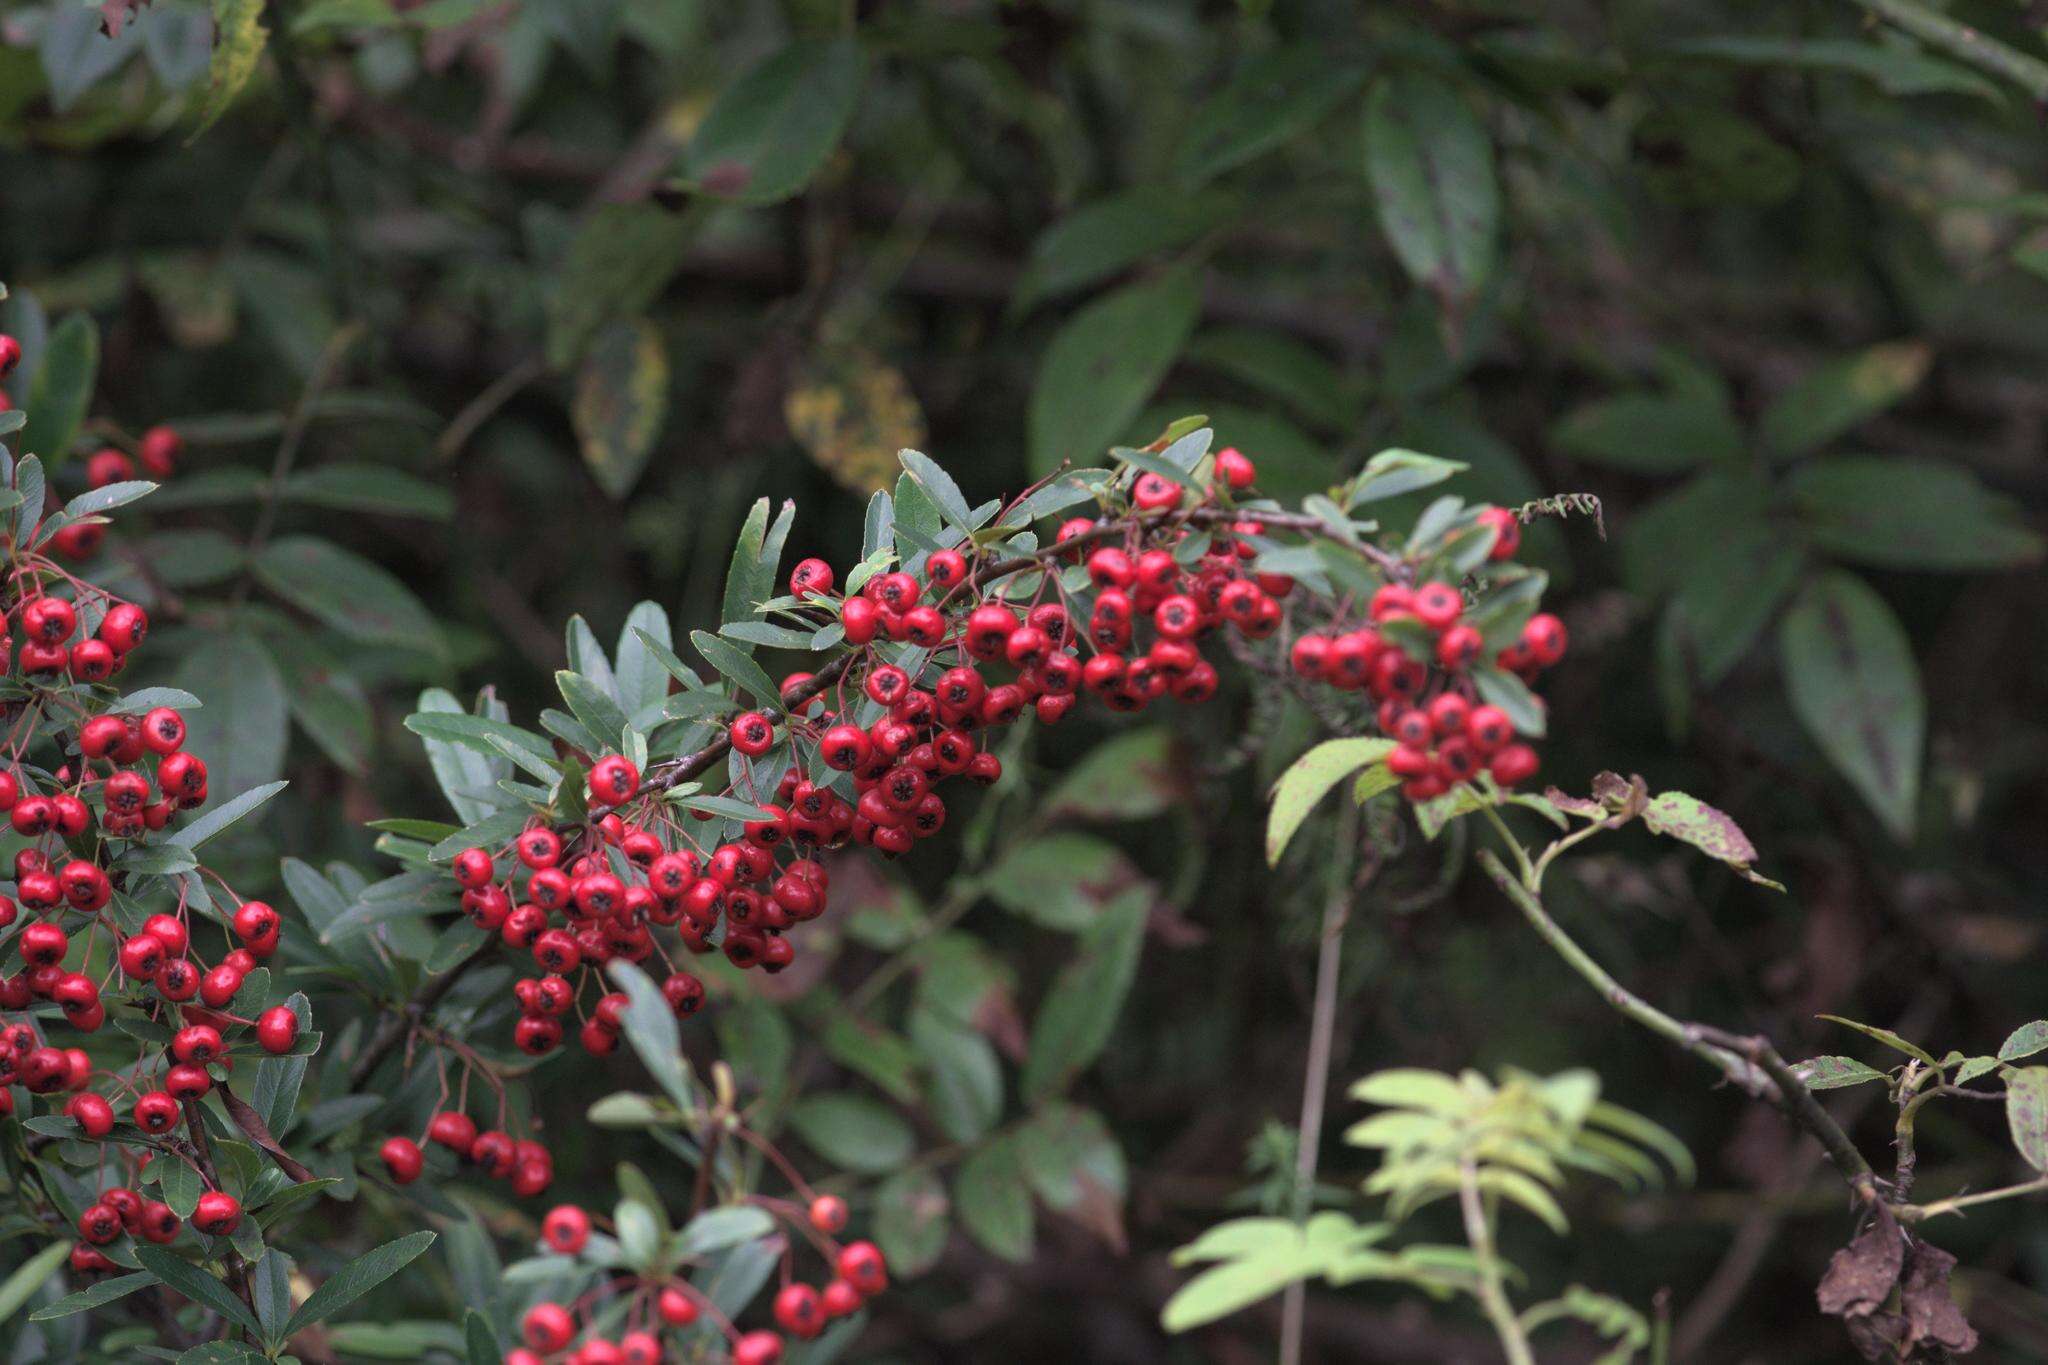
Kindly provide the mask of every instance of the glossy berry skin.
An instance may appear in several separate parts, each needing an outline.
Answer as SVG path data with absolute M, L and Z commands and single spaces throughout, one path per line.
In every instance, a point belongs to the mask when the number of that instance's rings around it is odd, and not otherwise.
M 829 1236 L 836 1235 L 846 1227 L 849 1215 L 845 1200 L 835 1195 L 819 1195 L 811 1201 L 808 1211 L 808 1218 L 814 1228 Z
M 475 1122 L 467 1115 L 458 1111 L 444 1111 L 434 1115 L 428 1126 L 427 1133 L 429 1140 L 450 1149 L 460 1156 L 467 1158 L 476 1141 L 478 1132 Z
M 4 378 L 14 371 L 22 358 L 22 349 L 17 339 L 11 335 L 0 333 L 0 378 Z
M 864 1299 L 859 1291 L 843 1278 L 833 1278 L 825 1287 L 821 1295 L 821 1303 L 828 1317 L 835 1319 L 843 1318 L 860 1310 Z
M 146 1133 L 159 1134 L 168 1132 L 175 1128 L 181 1116 L 181 1111 L 176 1099 L 164 1090 L 146 1092 L 136 1100 L 132 1112 L 136 1126 Z
M 86 1136 L 94 1138 L 103 1137 L 112 1130 L 115 1116 L 112 1107 L 106 1099 L 96 1094 L 84 1093 L 76 1096 L 65 1105 L 65 1113 L 75 1121 Z
M 775 726 L 769 718 L 756 710 L 741 714 L 731 722 L 728 733 L 731 745 L 737 752 L 750 757 L 758 757 L 767 753 L 774 746 Z
M 394 1136 L 387 1139 L 380 1148 L 380 1158 L 392 1180 L 399 1185 L 409 1184 L 418 1179 L 424 1168 L 424 1155 L 415 1141 L 403 1136 Z
M 256 1033 L 259 1045 L 271 1055 L 280 1055 L 289 1052 L 296 1042 L 299 1030 L 298 1018 L 288 1006 L 280 1005 L 266 1010 L 258 1019 Z
M 153 477 L 161 479 L 175 472 L 177 460 L 182 453 L 184 444 L 182 437 L 172 428 L 160 425 L 149 428 L 143 433 L 138 446 L 138 457 L 145 471 Z
M 630 800 L 639 791 L 641 776 L 636 766 L 622 755 L 611 755 L 599 760 L 591 769 L 589 775 L 589 788 L 593 802 L 605 806 L 617 806 Z
M 181 1062 L 199 1064 L 210 1062 L 221 1055 L 223 1044 L 219 1031 L 211 1025 L 196 1024 L 185 1027 L 174 1034 L 171 1043 L 171 1053 Z
M 1228 447 L 1217 453 L 1214 466 L 1217 477 L 1228 487 L 1234 491 L 1241 491 L 1251 486 L 1256 480 L 1256 469 L 1254 463 L 1234 447 Z
M 925 569 L 929 581 L 938 588 L 949 589 L 964 581 L 967 575 L 967 561 L 959 551 L 951 549 L 942 549 L 933 552 L 927 557 Z
M 688 1326 L 697 1321 L 699 1314 L 698 1305 L 689 1295 L 674 1287 L 666 1287 L 660 1291 L 656 1303 L 656 1311 L 666 1325 L 679 1327 Z
M 461 850 L 453 861 L 452 870 L 456 883 L 466 889 L 476 889 L 490 884 L 494 878 L 494 865 L 490 854 L 479 846 Z
M 1505 508 L 1490 506 L 1480 510 L 1478 517 L 1479 524 L 1492 528 L 1496 534 L 1489 556 L 1490 561 L 1500 561 L 1511 558 L 1518 552 L 1521 541 L 1521 523 L 1515 513 Z
M 139 646 L 146 637 L 149 626 L 148 616 L 142 608 L 131 603 L 122 603 L 111 607 L 101 621 L 96 635 L 118 654 L 125 655 Z M 178 713 L 169 707 L 158 708 L 175 717 Z
M 591 1229 L 588 1214 L 577 1205 L 563 1204 L 551 1209 L 543 1220 L 542 1235 L 549 1247 L 560 1254 L 573 1255 L 581 1251 L 588 1241 Z
M 816 558 L 808 558 L 801 561 L 793 568 L 789 580 L 790 593 L 800 598 L 808 594 L 829 594 L 835 585 L 835 573 L 826 561 Z
M 777 1323 L 783 1330 L 800 1339 L 809 1340 L 820 1333 L 827 1322 L 818 1291 L 808 1284 L 791 1283 L 780 1289 L 773 1302 L 773 1313 Z
M 158 1245 L 167 1244 L 174 1240 L 182 1226 L 182 1221 L 168 1205 L 158 1201 L 150 1201 L 144 1204 L 140 1216 L 140 1230 L 145 1239 Z
M 242 1211 L 239 1201 L 224 1191 L 208 1191 L 200 1196 L 191 1220 L 195 1228 L 210 1236 L 225 1236 L 231 1234 L 240 1224 Z
M 619 1342 L 620 1358 L 624 1365 L 660 1365 L 664 1359 L 663 1350 L 659 1338 L 649 1331 L 628 1332 Z
M 566 1308 L 557 1303 L 546 1302 L 536 1305 L 528 1311 L 522 1321 L 522 1336 L 529 1346 L 545 1356 L 564 1349 L 574 1335 L 574 1321 Z
M 775 1332 L 755 1331 L 742 1335 L 732 1345 L 732 1365 L 778 1365 L 783 1358 L 783 1341 Z
M 82 1211 L 77 1220 L 77 1229 L 81 1238 L 95 1246 L 106 1245 L 116 1240 L 124 1230 L 119 1213 L 113 1208 L 104 1203 L 94 1203 Z
M 840 1275 L 865 1297 L 871 1297 L 887 1289 L 886 1262 L 879 1248 L 869 1240 L 850 1243 L 842 1249 L 837 1259 L 837 1267 Z

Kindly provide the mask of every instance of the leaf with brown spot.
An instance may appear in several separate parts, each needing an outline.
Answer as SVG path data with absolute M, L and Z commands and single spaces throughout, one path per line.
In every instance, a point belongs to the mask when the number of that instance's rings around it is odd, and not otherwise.
M 1889 1212 L 1884 1212 L 1848 1245 L 1835 1252 L 1817 1289 L 1818 1306 L 1824 1314 L 1849 1318 L 1869 1316 L 1884 1304 L 1899 1278 L 1903 1266 L 1904 1240 Z
M 857 346 L 814 352 L 800 360 L 783 399 L 783 418 L 792 436 L 840 485 L 864 493 L 890 488 L 899 472 L 898 450 L 922 446 L 927 434 L 924 413 L 901 372 L 871 351 Z
M 1642 807 L 1643 820 L 1653 833 L 1681 839 L 1729 866 L 1748 880 L 1783 891 L 1784 886 L 1753 871 L 1752 865 L 1758 856 L 1754 846 L 1732 817 L 1689 794 L 1673 791 L 1659 794 Z
M 2009 1128 L 2016 1150 L 2037 1171 L 2048 1172 L 2048 1067 L 2013 1068 L 2006 1074 L 2006 1099 Z
M 1978 1336 L 1953 1298 L 1950 1281 L 1957 1257 L 1922 1241 L 1915 1246 L 1911 1262 L 1901 1284 L 1901 1306 L 1904 1312 L 1906 1332 L 1902 1343 L 1910 1359 L 1942 1360 L 1946 1352 L 1967 1353 L 1978 1345 Z

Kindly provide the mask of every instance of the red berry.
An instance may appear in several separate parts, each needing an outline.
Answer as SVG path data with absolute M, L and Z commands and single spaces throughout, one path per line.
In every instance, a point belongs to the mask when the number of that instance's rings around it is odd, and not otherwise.
M 1525 743 L 1510 744 L 1493 755 L 1488 765 L 1489 770 L 1496 781 L 1505 787 L 1514 787 L 1532 778 L 1539 769 L 1540 762 L 1535 750 Z
M 544 1302 L 536 1305 L 527 1312 L 522 1322 L 522 1335 L 529 1346 L 545 1355 L 552 1354 L 565 1348 L 574 1334 L 574 1322 L 568 1310 L 558 1303 Z
M 859 1241 L 844 1246 L 837 1259 L 837 1269 L 842 1277 L 865 1297 L 871 1297 L 882 1292 L 887 1286 L 886 1262 L 879 1248 L 870 1241 Z
M 732 1365 L 777 1365 L 783 1359 L 783 1341 L 776 1333 L 765 1331 L 752 1331 L 741 1336 L 732 1344 Z
M 222 1051 L 222 1039 L 218 1030 L 209 1024 L 194 1024 L 180 1030 L 172 1037 L 171 1054 L 182 1062 L 204 1065 L 218 1058 Z
M 106 1245 L 117 1239 L 123 1231 L 123 1226 L 119 1213 L 107 1204 L 96 1202 L 80 1212 L 76 1225 L 80 1236 L 87 1242 L 94 1245 Z
M 392 1180 L 399 1185 L 410 1184 L 421 1175 L 424 1164 L 423 1153 L 415 1141 L 403 1136 L 394 1136 L 385 1140 L 380 1149 L 379 1155 Z
M 967 561 L 959 551 L 951 549 L 940 549 L 928 555 L 925 566 L 927 576 L 932 584 L 943 589 L 949 589 L 964 581 L 967 575 Z
M 835 1235 L 844 1229 L 848 1220 L 848 1208 L 845 1200 L 835 1195 L 819 1195 L 809 1204 L 808 1217 L 813 1227 L 829 1236 Z
M 693 1324 L 699 1316 L 699 1309 L 694 1299 L 680 1289 L 671 1286 L 663 1288 L 657 1298 L 656 1309 L 663 1322 L 671 1326 L 687 1326 Z
M 147 615 L 140 607 L 130 603 L 120 603 L 109 609 L 98 628 L 97 635 L 119 654 L 125 655 L 140 645 L 148 632 L 149 623 Z M 169 708 L 159 708 L 174 716 L 178 714 Z
M 567 1255 L 573 1255 L 581 1251 L 588 1241 L 591 1229 L 588 1214 L 577 1205 L 563 1204 L 551 1209 L 543 1220 L 542 1229 L 543 1238 L 554 1251 Z
M 453 862 L 453 873 L 457 884 L 467 889 L 475 889 L 491 883 L 495 874 L 493 859 L 487 851 L 479 847 L 470 847 L 459 852 Z
M 1519 643 L 1538 667 L 1550 667 L 1561 661 L 1567 651 L 1567 631 L 1561 619 L 1550 613 L 1539 613 L 1526 622 Z
M 848 1316 L 860 1309 L 863 1299 L 859 1291 L 843 1278 L 835 1278 L 826 1284 L 821 1296 L 821 1303 L 828 1317 L 836 1319 Z
M 267 1010 L 257 1019 L 257 1040 L 263 1050 L 273 1055 L 281 1055 L 290 1051 L 296 1042 L 299 1030 L 299 1022 L 291 1007 L 279 1004 Z
M 794 567 L 789 578 L 789 587 L 791 594 L 800 598 L 810 594 L 830 594 L 835 584 L 835 573 L 826 561 L 816 558 L 805 558 Z
M 773 1301 L 773 1313 L 779 1327 L 800 1339 L 809 1340 L 821 1332 L 827 1320 L 817 1290 L 806 1284 L 795 1282 L 783 1286 Z
M 737 752 L 750 757 L 758 757 L 766 753 L 774 746 L 775 726 L 769 718 L 756 710 L 742 713 L 730 723 L 728 734 L 732 746 Z
M 160 1090 L 145 1093 L 136 1100 L 132 1111 L 136 1126 L 146 1133 L 159 1134 L 167 1132 L 176 1126 L 181 1113 L 178 1103 L 169 1093 Z
M 1478 524 L 1492 528 L 1496 538 L 1489 554 L 1489 560 L 1498 561 L 1509 559 L 1518 552 L 1521 540 L 1521 524 L 1517 514 L 1507 509 L 1489 505 L 1478 512 Z
M 157 1201 L 148 1201 L 143 1206 L 139 1219 L 141 1234 L 149 1241 L 156 1244 L 167 1244 L 175 1239 L 182 1225 L 182 1221 L 168 1205 Z
M 114 1113 L 112 1107 L 106 1099 L 96 1094 L 84 1093 L 75 1096 L 65 1105 L 64 1113 L 76 1121 L 85 1136 L 95 1138 L 104 1137 L 114 1126 Z
M 231 1234 L 240 1223 L 242 1211 L 239 1201 L 225 1191 L 203 1192 L 198 1201 L 192 1219 L 193 1225 L 200 1231 L 210 1236 L 225 1236 Z
M 1457 589 L 1448 583 L 1432 582 L 1423 585 L 1414 592 L 1412 610 L 1424 625 L 1435 631 L 1444 630 L 1457 620 L 1463 609 L 1463 598 Z
M 636 766 L 622 755 L 611 755 L 599 760 L 591 769 L 589 775 L 589 787 L 592 801 L 604 806 L 617 806 L 629 801 L 639 791 L 641 776 Z
M 17 339 L 11 335 L 0 333 L 0 378 L 4 378 L 14 370 L 19 363 L 22 356 L 22 349 Z
M 429 1123 L 427 1133 L 429 1140 L 448 1148 L 466 1159 L 477 1139 L 477 1126 L 469 1116 L 459 1111 L 443 1111 L 435 1114 Z
M 1473 708 L 1466 725 L 1466 734 L 1480 754 L 1489 756 L 1509 743 L 1514 735 L 1513 725 L 1506 712 L 1495 706 L 1484 705 Z
M 1254 463 L 1234 447 L 1227 447 L 1217 454 L 1214 467 L 1217 475 L 1231 490 L 1240 491 L 1249 487 L 1256 481 L 1256 469 Z
M 183 440 L 173 428 L 160 425 L 149 428 L 143 434 L 138 445 L 138 456 L 145 471 L 159 478 L 166 477 L 175 472 L 176 462 L 183 449 Z

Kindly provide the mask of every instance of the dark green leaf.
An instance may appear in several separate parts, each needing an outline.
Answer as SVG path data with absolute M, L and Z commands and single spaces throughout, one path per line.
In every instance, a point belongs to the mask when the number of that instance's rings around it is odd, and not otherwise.
M 1102 450 L 1123 436 L 1170 367 L 1193 329 L 1201 304 L 1195 271 L 1184 266 L 1102 296 L 1068 318 L 1046 349 L 1035 377 L 1028 418 L 1031 467 L 1035 474 L 1050 474 L 1063 461 L 1094 464 Z
M 1365 132 L 1369 177 L 1382 226 L 1404 268 L 1415 281 L 1451 300 L 1473 296 L 1492 273 L 1501 208 L 1492 145 L 1486 131 L 1456 88 L 1432 75 L 1405 73 L 1379 78 L 1368 97 Z
M 852 38 L 804 39 L 789 43 L 727 87 L 697 131 L 683 160 L 683 173 L 698 191 L 719 198 L 755 205 L 774 203 L 798 192 L 821 168 L 843 134 L 858 99 L 867 63 L 861 45 Z

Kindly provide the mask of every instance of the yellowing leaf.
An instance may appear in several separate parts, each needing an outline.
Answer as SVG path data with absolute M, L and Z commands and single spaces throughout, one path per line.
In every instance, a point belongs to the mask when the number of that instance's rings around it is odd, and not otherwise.
M 215 29 L 215 43 L 210 68 L 208 86 L 201 107 L 199 122 L 188 141 L 197 139 L 223 115 L 253 76 L 267 42 L 268 30 L 260 23 L 264 0 L 213 0 L 212 13 Z
M 586 464 L 605 492 L 616 501 L 628 494 L 643 472 L 666 417 L 669 382 L 669 364 L 659 331 L 645 319 L 609 323 L 597 333 L 581 368 L 572 405 L 572 420 Z
M 860 347 L 806 357 L 784 400 L 784 419 L 796 441 L 841 485 L 856 492 L 872 492 L 890 487 L 899 472 L 898 451 L 922 445 L 927 435 L 924 413 L 901 373 L 873 353 Z

